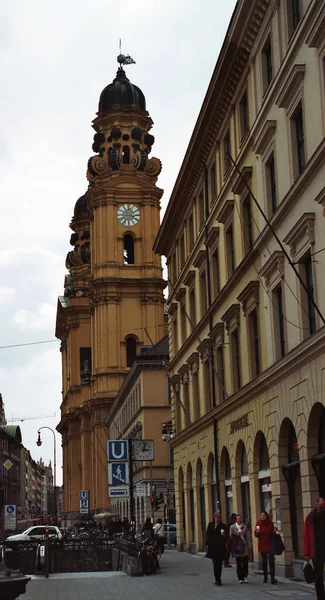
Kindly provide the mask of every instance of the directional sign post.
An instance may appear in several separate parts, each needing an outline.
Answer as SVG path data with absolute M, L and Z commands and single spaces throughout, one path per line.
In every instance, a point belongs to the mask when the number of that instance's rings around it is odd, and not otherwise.
M 13 530 L 16 529 L 16 505 L 12 505 L 8 504 L 10 505 L 5 505 L 4 522 L 4 528 L 9 530 Z
M 128 486 L 121 486 L 117 487 L 113 486 L 115 487 L 109 487 L 109 497 L 128 497 L 129 495 L 129 490 Z

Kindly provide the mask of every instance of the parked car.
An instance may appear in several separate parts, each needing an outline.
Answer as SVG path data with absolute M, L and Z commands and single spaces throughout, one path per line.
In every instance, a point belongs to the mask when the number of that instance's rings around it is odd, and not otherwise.
M 169 527 L 170 539 L 170 544 L 175 545 L 176 547 L 177 543 L 177 534 L 176 536 L 177 531 L 176 524 L 170 524 L 172 523 L 167 524 L 165 521 L 164 525 L 165 531 L 165 536 L 164 541 L 166 545 L 168 543 L 167 534 L 167 527 Z
M 48 525 L 50 526 L 42 526 L 33 526 L 18 534 L 7 537 L 6 541 L 26 541 L 42 539 L 45 537 L 46 530 L 48 530 L 48 535 L 52 538 L 54 537 L 58 539 L 62 539 L 62 534 L 59 528 L 56 526 Z

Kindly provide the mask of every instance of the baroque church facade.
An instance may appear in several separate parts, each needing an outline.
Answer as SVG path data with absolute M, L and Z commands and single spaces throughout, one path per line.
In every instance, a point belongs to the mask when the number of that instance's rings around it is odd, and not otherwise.
M 141 348 L 158 342 L 164 336 L 164 303 L 161 258 L 151 250 L 160 225 L 160 201 L 163 191 L 156 185 L 161 168 L 160 160 L 150 156 L 155 137 L 150 133 L 153 122 L 147 111 L 145 98 L 141 90 L 130 82 L 121 64 L 124 57 L 120 56 L 116 79 L 101 92 L 97 115 L 92 124 L 95 131 L 93 146 L 94 155 L 88 161 L 87 177 L 89 184 L 87 191 L 76 203 L 70 225 L 72 232 L 70 243 L 74 248 L 67 254 L 66 265 L 69 273 L 65 278 L 64 295 L 59 297 L 57 309 L 56 335 L 61 341 L 63 387 L 62 392 L 61 419 L 57 427 L 62 436 L 63 460 L 64 508 L 68 522 L 79 514 L 79 495 L 81 490 L 89 490 L 89 511 L 101 512 L 109 509 L 107 469 L 107 450 L 112 406 Z

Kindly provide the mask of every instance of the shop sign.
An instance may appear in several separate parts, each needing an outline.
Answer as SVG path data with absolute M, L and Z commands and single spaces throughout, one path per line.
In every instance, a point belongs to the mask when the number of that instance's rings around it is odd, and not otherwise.
M 227 491 L 227 498 L 229 498 L 233 497 L 232 491 Z
M 271 492 L 271 484 L 263 484 L 262 487 L 262 492 L 265 493 Z
M 248 427 L 249 423 L 248 422 L 248 413 L 246 413 L 239 418 L 235 420 L 230 423 L 230 434 L 234 434 L 233 433 L 246 427 Z

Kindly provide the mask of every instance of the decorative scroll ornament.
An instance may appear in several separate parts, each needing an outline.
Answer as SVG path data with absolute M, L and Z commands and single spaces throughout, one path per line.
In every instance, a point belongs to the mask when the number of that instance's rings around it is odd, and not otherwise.
M 158 176 L 162 169 L 162 165 L 161 161 L 157 158 L 153 157 L 147 161 L 145 168 L 145 173 L 151 176 Z
M 71 268 L 79 266 L 82 264 L 82 260 L 79 254 L 73 250 L 69 252 L 68 253 L 66 259 L 65 265 L 68 270 Z
M 106 161 L 102 158 L 96 155 L 96 156 L 91 157 L 88 162 L 88 172 L 94 177 L 105 174 L 108 172 L 108 166 Z

